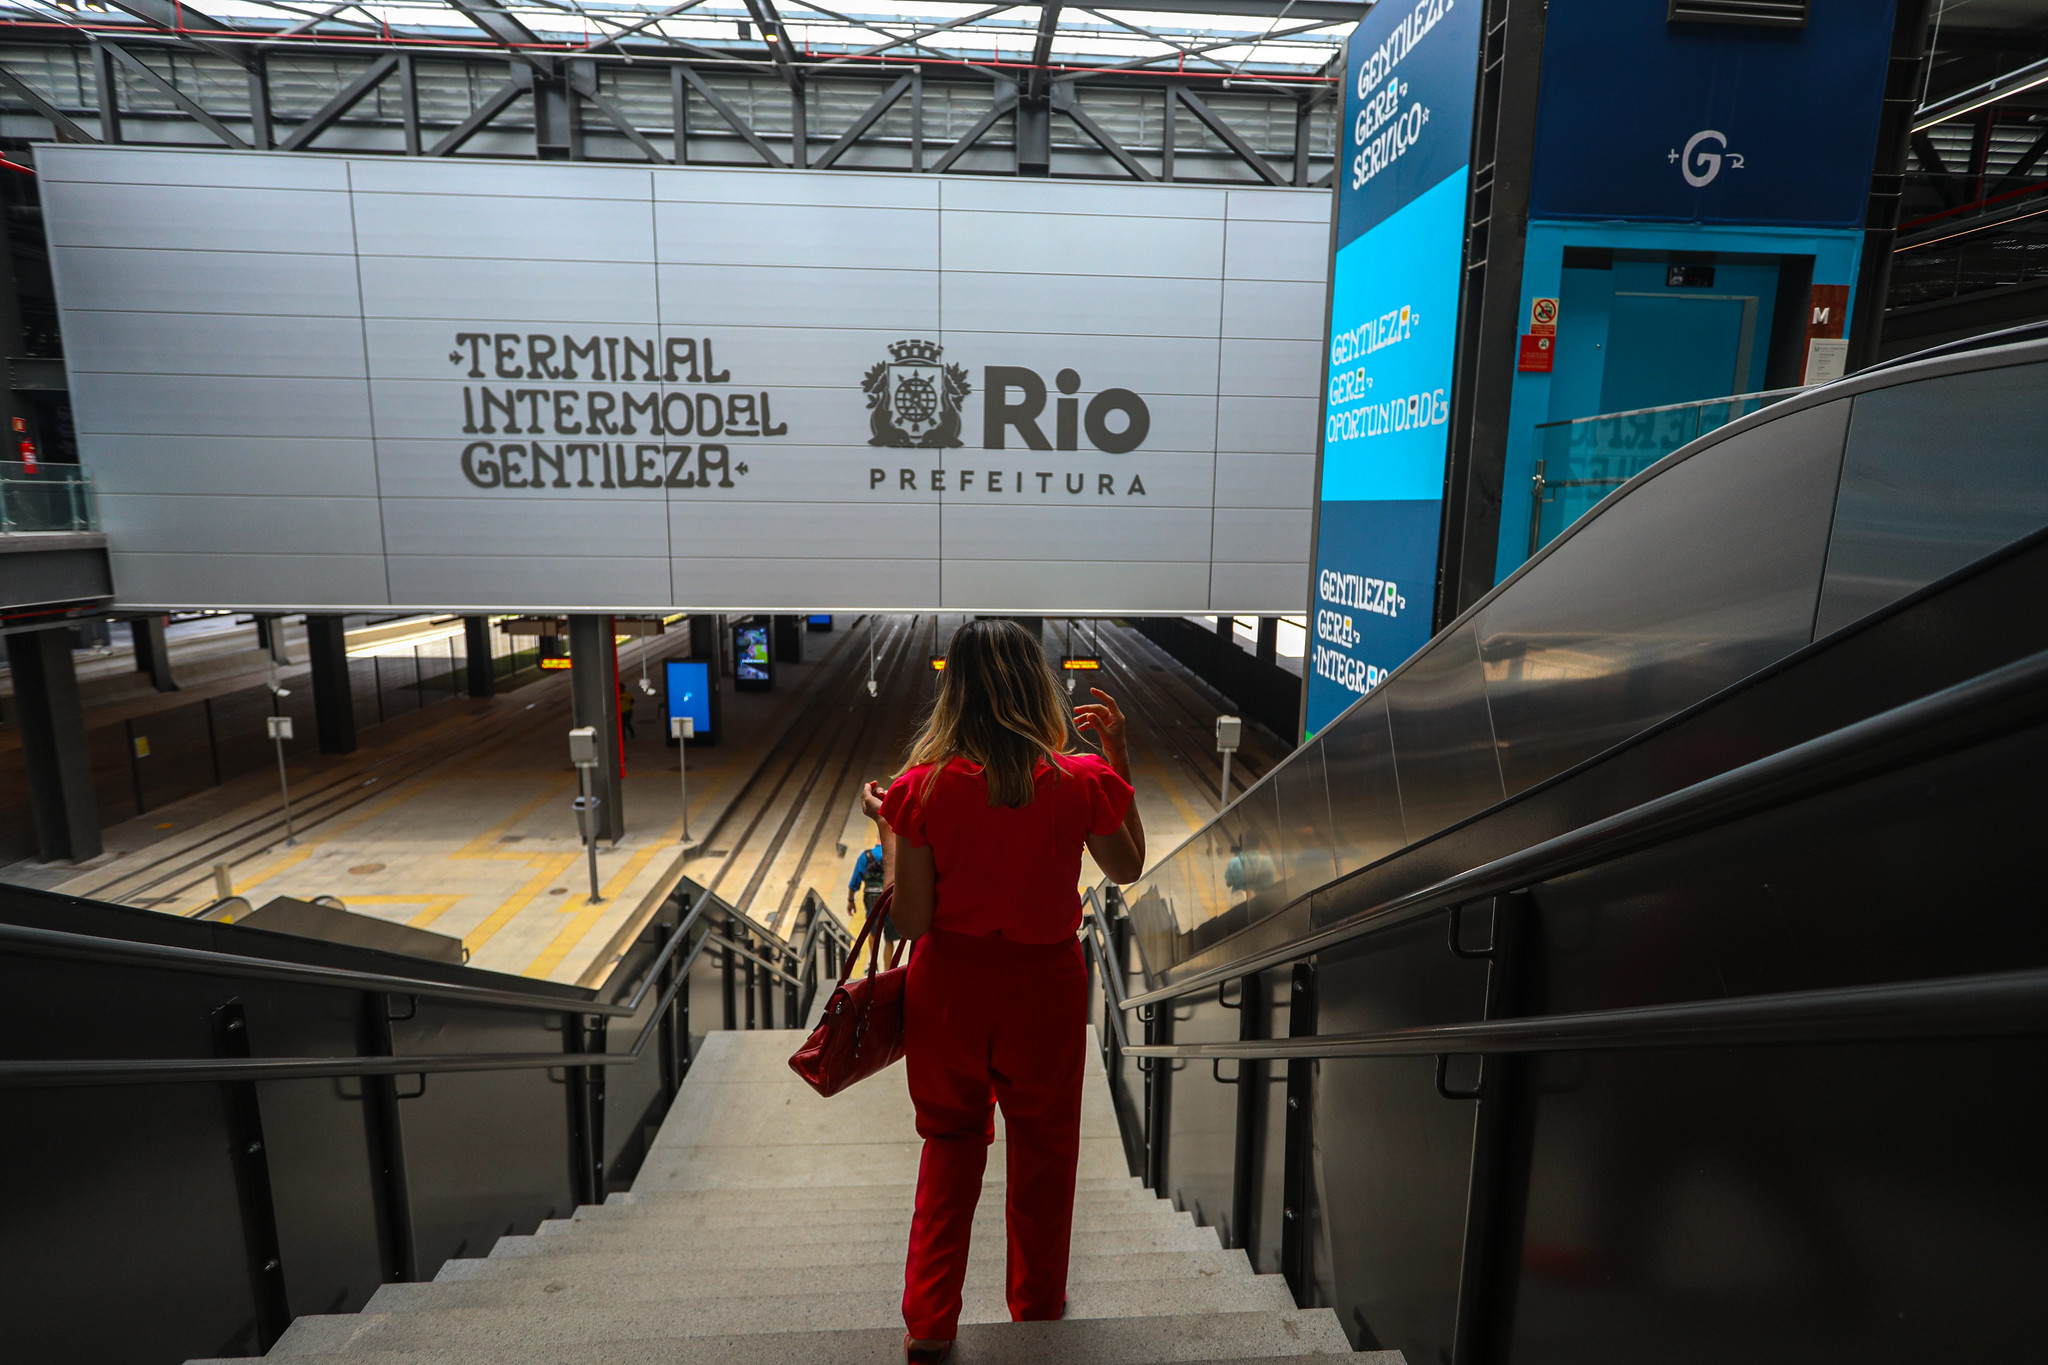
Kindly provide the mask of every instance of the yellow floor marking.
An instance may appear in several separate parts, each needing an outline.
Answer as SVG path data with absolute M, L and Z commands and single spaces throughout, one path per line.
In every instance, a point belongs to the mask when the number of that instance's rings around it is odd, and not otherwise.
M 530 977 L 545 977 L 555 970 L 571 950 L 593 929 L 616 898 L 658 854 L 675 852 L 683 823 L 679 819 L 672 823 L 657 842 L 638 850 L 602 886 L 603 900 L 593 904 L 586 895 L 561 908 L 563 913 L 574 912 L 574 918 L 521 974 Z
M 539 868 L 535 876 L 529 879 L 520 890 L 493 911 L 462 940 L 472 956 L 515 916 L 524 909 L 557 877 L 578 861 L 580 853 L 563 853 L 548 855 L 521 855 L 531 859 L 531 865 Z
M 465 897 L 460 894 L 384 894 L 349 896 L 345 902 L 352 907 L 358 904 L 401 905 L 427 905 L 427 909 L 421 911 L 407 922 L 411 927 L 426 928 Z

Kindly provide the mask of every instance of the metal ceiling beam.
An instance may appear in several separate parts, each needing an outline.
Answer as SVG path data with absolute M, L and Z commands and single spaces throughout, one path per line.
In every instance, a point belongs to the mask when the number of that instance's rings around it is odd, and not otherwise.
M 395 54 L 388 54 L 371 65 L 314 113 L 278 146 L 281 151 L 299 151 L 349 111 L 387 77 L 399 68 L 399 57 Z
M 1236 155 L 1272 186 L 1285 186 L 1289 182 L 1233 129 L 1210 109 L 1200 97 L 1183 87 L 1174 87 L 1170 93 L 1177 98 Z
M 477 132 L 520 97 L 532 91 L 532 71 L 530 67 L 514 64 L 511 78 L 493 92 L 465 119 L 441 138 L 425 155 L 434 157 L 452 155 Z
M 203 126 L 225 145 L 238 150 L 249 150 L 249 144 L 222 124 L 195 101 L 135 56 L 116 43 L 102 40 L 99 45 L 107 54 L 140 76 L 179 106 L 185 113 Z
M 645 135 L 637 129 L 618 106 L 599 91 L 595 63 L 573 58 L 570 63 L 569 81 L 571 93 L 589 102 L 614 128 L 637 148 L 648 161 L 654 164 L 670 164 L 670 159 L 662 155 Z
M 231 44 L 214 43 L 191 35 L 194 28 L 233 32 L 233 26 L 174 0 L 110 0 L 114 7 L 164 32 L 178 35 L 197 46 L 238 66 L 248 66 L 249 57 Z
M 800 80 L 793 68 L 787 50 L 790 45 L 788 32 L 772 0 L 743 0 L 747 9 L 761 29 L 765 44 L 780 76 L 793 92 L 800 91 Z
M 515 15 L 492 0 L 444 0 L 447 5 L 467 18 L 488 36 L 512 52 L 515 57 L 534 70 L 549 71 L 548 60 L 521 49 L 541 46 L 541 40 Z
M 819 69 L 853 62 L 888 51 L 899 46 L 922 46 L 921 40 L 952 29 L 977 22 L 1018 6 L 1006 3 L 992 6 L 929 28 L 824 62 Z M 872 31 L 887 32 L 868 25 L 857 25 Z
M 1118 0 L 1113 6 L 1117 11 L 1215 15 L 1219 16 L 1316 20 L 1324 23 L 1355 22 L 1363 18 L 1372 5 L 1352 0 L 1296 0 L 1291 5 L 1285 0 L 1180 0 L 1179 4 L 1173 0 Z
M 906 74 L 898 79 L 874 101 L 832 145 L 812 165 L 819 169 L 829 168 L 903 96 L 911 91 L 918 79 L 916 75 Z
M 1072 82 L 1059 82 L 1052 87 L 1051 105 L 1054 112 L 1062 113 L 1135 179 L 1144 182 L 1156 181 L 1157 177 L 1138 161 L 1080 107 L 1076 91 Z
M 96 144 L 101 140 L 89 133 L 39 93 L 4 66 L 0 66 L 0 87 L 26 103 L 49 122 L 57 132 L 59 140 Z
M 990 109 L 932 165 L 932 174 L 944 173 L 1002 118 L 1015 112 L 1017 101 L 1017 91 L 1014 83 L 1006 79 L 999 81 L 996 97 Z
M 699 73 L 688 65 L 678 65 L 676 69 L 723 120 L 771 167 L 786 168 L 787 164 L 751 127 L 730 105 L 706 84 Z
M 1057 34 L 1062 7 L 1058 0 L 1043 0 L 1031 61 L 1032 69 L 1028 75 L 1026 93 L 1033 98 L 1043 98 L 1047 92 L 1047 67 L 1051 58 L 1053 44 Z
M 684 0 L 684 3 L 677 4 L 608 35 L 587 49 L 592 52 L 613 45 L 644 30 L 704 4 L 708 0 Z M 596 22 L 610 22 L 606 16 L 591 16 Z M 665 38 L 667 35 L 655 34 L 655 38 Z

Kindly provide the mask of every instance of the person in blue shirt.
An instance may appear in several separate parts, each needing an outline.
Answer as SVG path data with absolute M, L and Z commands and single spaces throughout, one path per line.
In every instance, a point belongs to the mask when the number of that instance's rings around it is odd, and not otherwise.
M 878 842 L 864 851 L 856 859 L 848 885 L 847 914 L 849 921 L 854 921 L 857 895 L 864 911 L 871 911 L 887 883 L 887 868 L 882 843 Z M 894 942 L 898 936 L 893 921 L 884 921 L 883 932 L 886 941 Z

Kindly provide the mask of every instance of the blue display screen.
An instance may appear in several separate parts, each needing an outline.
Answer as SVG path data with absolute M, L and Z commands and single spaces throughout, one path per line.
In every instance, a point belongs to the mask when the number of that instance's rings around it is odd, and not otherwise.
M 1349 39 L 1331 298 L 1306 730 L 1314 734 L 1428 640 L 1430 632 L 1448 442 L 1481 9 L 1476 0 L 1387 1 L 1371 9 Z
M 670 660 L 665 663 L 667 694 L 667 712 L 670 717 L 687 717 L 692 720 L 695 736 L 705 738 L 711 737 L 712 722 L 709 665 L 706 661 L 689 660 L 685 661 Z
M 816 626 L 830 626 L 834 622 L 831 614 L 814 614 L 807 617 L 807 623 Z

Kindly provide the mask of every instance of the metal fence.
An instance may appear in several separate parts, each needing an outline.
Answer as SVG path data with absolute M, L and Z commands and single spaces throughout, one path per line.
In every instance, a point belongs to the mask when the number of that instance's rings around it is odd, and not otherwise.
M 0 463 L 0 533 L 90 531 L 99 528 L 91 476 L 78 465 L 9 461 Z
M 1793 388 L 1736 395 L 1538 424 L 1540 454 L 1532 482 L 1528 555 L 1533 555 L 1589 511 L 1616 488 L 1692 440 L 1802 390 Z

